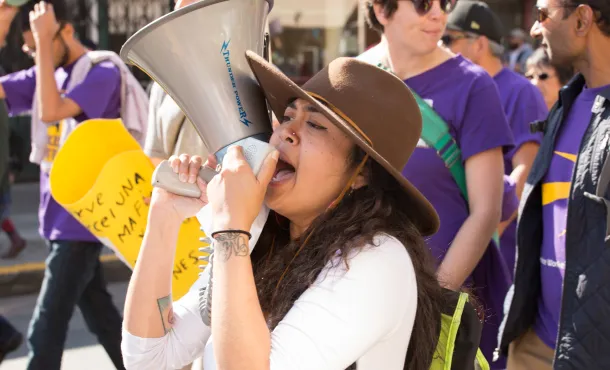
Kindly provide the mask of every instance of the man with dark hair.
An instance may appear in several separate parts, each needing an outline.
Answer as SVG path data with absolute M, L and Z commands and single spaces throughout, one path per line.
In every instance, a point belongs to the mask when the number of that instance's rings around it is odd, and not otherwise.
M 121 114 L 121 72 L 117 65 L 107 61 L 86 66 L 79 62 L 88 56 L 88 51 L 77 39 L 65 6 L 60 0 L 26 4 L 18 11 L 0 0 L 0 35 L 5 35 L 15 15 L 22 24 L 24 42 L 23 51 L 35 59 L 35 67 L 0 77 L 0 99 L 4 99 L 11 114 L 32 111 L 32 152 L 29 160 L 40 165 L 40 205 L 39 210 L 40 232 L 47 242 L 50 252 L 46 262 L 45 276 L 28 332 L 28 343 L 30 350 L 28 369 L 59 370 L 69 322 L 76 305 L 80 308 L 89 329 L 95 334 L 117 369 L 124 369 L 120 347 L 122 319 L 108 292 L 99 259 L 103 246 L 92 234 L 54 200 L 49 189 L 49 174 L 57 151 L 74 128 L 82 121 L 94 118 L 118 118 Z
M 610 304 L 610 275 L 608 265 L 610 257 L 610 4 L 607 0 L 537 0 L 538 17 L 530 33 L 541 41 L 554 64 L 571 66 L 580 73 L 561 89 L 559 99 L 544 122 L 533 126 L 545 134 L 523 193 L 518 226 L 518 257 L 513 291 L 507 303 L 510 308 L 505 320 L 500 349 L 508 358 L 508 370 L 533 369 L 610 369 Z
M 504 53 L 503 41 L 504 31 L 501 21 L 485 2 L 479 1 L 460 0 L 455 9 L 448 17 L 447 30 L 442 40 L 454 53 L 459 53 L 485 69 L 493 78 L 498 88 L 503 105 L 515 142 L 515 147 L 505 154 L 505 171 L 517 184 L 517 196 L 521 195 L 526 179 L 539 147 L 540 135 L 531 133 L 529 127 L 531 123 L 547 118 L 548 110 L 540 91 L 524 77 L 503 66 L 501 59 Z M 501 251 L 512 274 L 514 267 L 516 242 L 515 238 L 516 212 L 511 218 L 500 225 L 501 239 Z

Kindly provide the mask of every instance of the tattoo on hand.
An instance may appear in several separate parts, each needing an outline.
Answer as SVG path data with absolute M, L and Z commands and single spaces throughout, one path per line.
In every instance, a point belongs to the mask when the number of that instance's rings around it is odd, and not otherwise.
M 218 252 L 218 256 L 222 262 L 228 261 L 231 257 L 233 255 L 240 257 L 248 257 L 249 253 L 248 240 L 244 234 L 227 232 L 217 235 L 214 242 L 214 250 Z
M 160 313 L 163 327 L 164 331 L 164 334 L 166 334 L 171 330 L 174 323 L 174 316 L 172 304 L 171 294 L 168 296 L 164 297 L 157 300 L 158 306 Z

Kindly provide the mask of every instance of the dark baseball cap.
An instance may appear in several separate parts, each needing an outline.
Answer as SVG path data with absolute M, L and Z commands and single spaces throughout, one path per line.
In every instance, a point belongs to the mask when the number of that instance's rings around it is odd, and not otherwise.
M 452 30 L 471 33 L 487 37 L 488 39 L 502 45 L 504 35 L 504 31 L 501 20 L 489 7 L 486 3 L 480 1 L 464 0 L 459 0 L 455 8 L 448 17 L 447 24 L 447 29 Z

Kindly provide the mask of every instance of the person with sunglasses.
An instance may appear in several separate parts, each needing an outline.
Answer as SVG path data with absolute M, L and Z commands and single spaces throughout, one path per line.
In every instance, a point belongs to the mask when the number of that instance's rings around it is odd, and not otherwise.
M 524 74 L 526 61 L 533 52 L 533 48 L 528 41 L 526 32 L 520 28 L 514 28 L 509 34 L 507 42 L 509 50 L 508 55 L 506 55 L 507 63 L 507 67 L 511 70 L 517 73 Z
M 513 292 L 507 301 L 508 313 L 505 317 L 499 352 L 508 356 L 507 368 L 511 370 L 540 369 L 610 369 L 610 326 L 608 322 L 610 287 L 610 276 L 607 262 L 610 258 L 610 92 L 610 3 L 606 0 L 539 0 L 537 4 L 538 16 L 530 34 L 540 40 L 553 64 L 570 66 L 579 72 L 559 93 L 559 99 L 550 112 L 547 120 L 534 126 L 544 136 L 521 199 L 521 212 L 517 227 L 518 253 Z
M 440 230 L 426 241 L 437 262 L 437 274 L 442 286 L 454 290 L 471 287 L 485 307 L 487 315 L 480 347 L 487 358 L 491 359 L 503 310 L 504 295 L 510 285 L 510 274 L 502 256 L 492 240 L 501 218 L 504 188 L 504 168 L 503 153 L 513 146 L 513 138 L 502 107 L 497 87 L 486 71 L 460 55 L 454 54 L 439 43 L 446 29 L 448 15 L 456 5 L 456 0 L 374 0 L 368 2 L 367 22 L 382 35 L 382 41 L 358 58 L 393 72 L 441 119 L 448 132 L 440 150 L 422 135 L 411 160 L 402 172 L 431 202 L 439 214 L 441 222 Z M 457 158 L 465 174 L 465 186 L 461 187 L 452 171 L 456 164 L 443 160 L 449 146 L 454 154 L 456 146 L 462 153 Z M 424 118 L 424 131 L 432 124 Z
M 121 73 L 116 64 L 106 61 L 90 66 L 87 72 L 76 66 L 89 53 L 77 37 L 66 6 L 61 0 L 46 2 L 31 1 L 17 9 L 0 0 L 0 28 L 8 29 L 14 19 L 21 24 L 24 42 L 23 51 L 35 59 L 35 67 L 0 77 L 0 99 L 5 99 L 10 115 L 32 112 L 32 152 L 29 159 L 40 166 L 40 179 L 39 230 L 49 249 L 42 286 L 30 324 L 27 341 L 30 351 L 27 369 L 59 370 L 70 320 L 77 305 L 90 331 L 95 334 L 117 369 L 124 369 L 120 347 L 122 317 L 109 294 L 99 258 L 104 245 L 53 199 L 49 186 L 49 179 L 55 155 L 68 135 L 80 122 L 94 118 L 118 119 L 121 113 Z
M 455 53 L 459 53 L 485 69 L 493 78 L 499 90 L 502 103 L 515 140 L 515 147 L 505 155 L 505 171 L 517 184 L 517 196 L 521 195 L 528 174 L 538 150 L 541 136 L 530 132 L 530 124 L 546 118 L 548 110 L 541 94 L 526 78 L 504 66 L 502 62 L 504 31 L 502 22 L 486 3 L 479 1 L 460 0 L 448 19 L 447 32 L 443 38 L 443 43 Z M 516 209 L 509 219 L 500 224 L 501 242 L 501 250 L 511 272 L 514 268 L 516 248 L 515 232 L 517 215 Z
M 550 110 L 557 101 L 561 87 L 567 84 L 570 79 L 574 77 L 574 71 L 572 66 L 564 66 L 554 65 L 550 60 L 547 51 L 541 47 L 534 52 L 527 61 L 525 77 L 531 81 L 531 83 L 539 89 L 543 96 L 548 109 Z

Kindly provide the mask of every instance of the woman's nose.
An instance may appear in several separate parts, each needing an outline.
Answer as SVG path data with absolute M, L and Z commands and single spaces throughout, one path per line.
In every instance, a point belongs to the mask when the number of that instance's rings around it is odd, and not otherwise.
M 280 127 L 280 131 L 281 129 L 280 136 L 281 140 L 290 144 L 294 145 L 298 144 L 299 140 L 299 138 L 294 125 L 290 124 L 285 124 L 281 126 Z
M 441 6 L 441 2 L 440 0 L 438 1 L 432 1 L 430 10 L 428 13 L 429 16 L 436 19 L 436 18 L 440 18 L 444 13 Z

